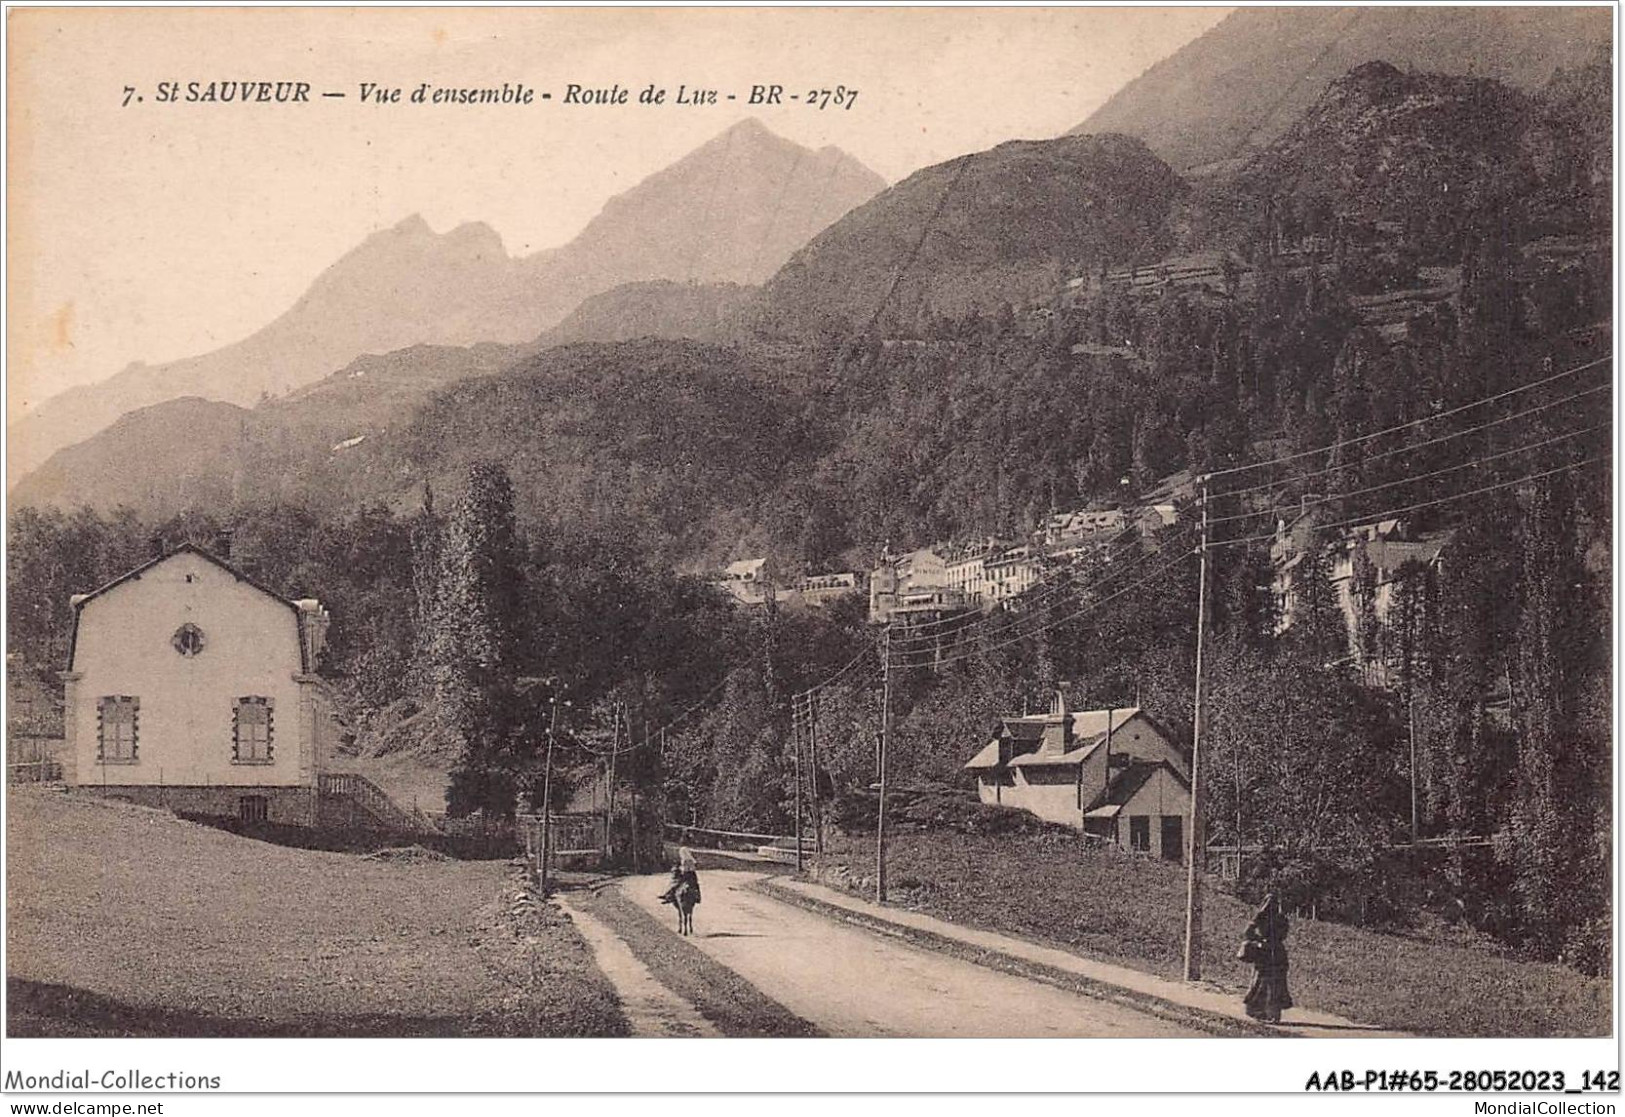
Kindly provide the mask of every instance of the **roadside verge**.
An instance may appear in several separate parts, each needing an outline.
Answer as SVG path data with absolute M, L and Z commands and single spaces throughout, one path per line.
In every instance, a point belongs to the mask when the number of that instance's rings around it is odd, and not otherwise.
M 1294 1009 L 1280 1026 L 1266 1026 L 1249 1018 L 1235 995 L 1210 986 L 1189 985 L 991 932 L 961 926 L 914 911 L 882 907 L 827 887 L 783 876 L 764 879 L 754 887 L 778 900 L 970 962 L 1141 1011 L 1215 1035 L 1232 1036 L 1395 1036 L 1403 1033 L 1382 1031 L 1313 1010 Z

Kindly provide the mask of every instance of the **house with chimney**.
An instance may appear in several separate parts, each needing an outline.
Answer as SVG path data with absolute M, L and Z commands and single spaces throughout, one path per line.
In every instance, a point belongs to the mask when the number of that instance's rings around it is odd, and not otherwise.
M 318 672 L 330 618 L 317 599 L 290 600 L 261 585 L 223 559 L 187 543 L 93 590 L 71 598 L 73 621 L 64 683 L 63 726 L 71 781 L 79 790 L 195 815 L 311 828 L 338 820 L 386 829 L 393 820 L 386 799 L 368 807 L 360 798 L 383 798 L 362 776 L 328 775 L 324 766 L 338 738 L 326 687 Z
M 1137 707 L 1071 711 L 1063 693 L 1058 693 L 1047 714 L 1002 718 L 995 734 L 964 767 L 976 779 L 979 799 L 988 805 L 1024 810 L 1048 821 L 1069 826 L 1121 847 L 1171 860 L 1182 860 L 1185 854 L 1185 821 L 1190 807 L 1189 756 L 1154 719 Z

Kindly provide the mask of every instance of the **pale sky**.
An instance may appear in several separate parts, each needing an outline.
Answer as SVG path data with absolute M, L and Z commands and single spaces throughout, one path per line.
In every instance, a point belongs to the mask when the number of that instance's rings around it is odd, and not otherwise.
M 1094 8 L 962 9 L 12 9 L 8 23 L 8 369 L 13 407 L 116 373 L 133 359 L 156 363 L 209 351 L 253 333 L 292 304 L 317 274 L 370 233 L 418 212 L 439 232 L 469 220 L 490 224 L 514 256 L 567 242 L 608 200 L 749 115 L 804 146 L 837 145 L 892 182 L 924 166 L 1014 138 L 1050 138 L 1079 123 L 1125 82 L 1222 19 L 1229 8 Z M 356 87 L 367 80 L 387 86 L 528 84 L 555 97 L 529 106 L 362 105 Z M 158 82 L 310 81 L 311 104 L 158 104 Z M 559 101 L 570 82 L 603 88 L 688 85 L 739 93 L 740 101 L 702 107 L 573 107 Z M 744 97 L 755 83 L 859 89 L 853 109 L 816 111 L 803 104 L 751 108 Z M 124 86 L 135 86 L 143 101 L 123 106 Z

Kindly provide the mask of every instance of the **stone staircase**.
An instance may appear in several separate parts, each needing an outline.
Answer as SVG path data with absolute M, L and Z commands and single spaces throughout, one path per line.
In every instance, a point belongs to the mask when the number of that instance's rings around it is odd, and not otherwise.
M 359 773 L 334 772 L 320 774 L 318 786 L 323 822 L 327 825 L 376 830 L 408 836 L 436 835 L 441 832 L 428 817 L 417 811 L 403 809 L 372 781 Z

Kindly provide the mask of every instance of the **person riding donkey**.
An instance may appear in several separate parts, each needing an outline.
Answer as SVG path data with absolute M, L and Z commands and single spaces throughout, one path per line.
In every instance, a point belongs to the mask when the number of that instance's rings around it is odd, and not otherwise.
M 701 893 L 694 854 L 687 847 L 679 849 L 679 864 L 673 868 L 670 885 L 660 898 L 662 902 L 674 905 L 678 910 L 680 932 L 686 934 L 692 929 L 692 908 L 700 903 Z
M 673 903 L 679 888 L 686 883 L 692 887 L 694 895 L 694 903 L 699 903 L 700 886 L 697 874 L 694 854 L 687 848 L 680 848 L 678 865 L 672 868 L 670 885 L 667 890 L 661 897 L 662 902 Z

